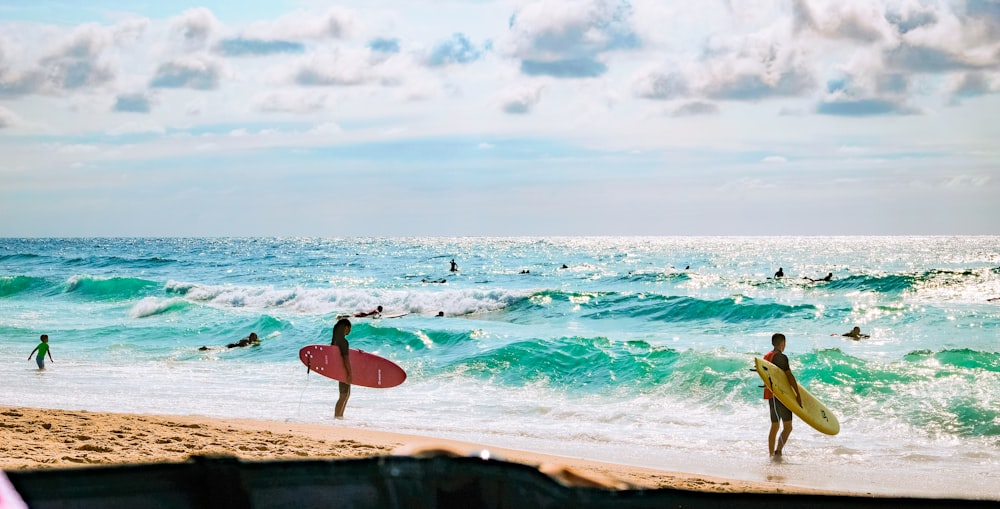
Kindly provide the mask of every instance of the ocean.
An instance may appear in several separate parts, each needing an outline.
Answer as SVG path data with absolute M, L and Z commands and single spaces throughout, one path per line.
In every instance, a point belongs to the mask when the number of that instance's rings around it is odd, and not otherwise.
M 241 418 L 346 425 L 671 470 L 862 493 L 1000 499 L 1000 300 L 1000 252 L 1000 236 L 952 237 L 605 237 L 583 238 L 169 238 L 0 239 L 0 405 Z M 304 345 L 329 342 L 335 316 L 380 306 L 400 319 L 354 319 L 350 345 L 392 359 L 408 372 L 407 382 L 393 389 L 354 388 L 343 422 L 333 420 L 337 383 L 304 369 L 296 353 Z M 767 457 L 768 412 L 752 359 L 767 352 L 773 332 L 784 332 L 793 373 L 841 419 L 840 435 L 822 435 L 797 419 L 782 462 Z M 27 357 L 43 332 L 49 335 L 53 362 L 42 372 Z M 252 331 L 263 339 L 259 347 L 224 348 Z M 839 336 L 856 325 L 872 337 L 858 341 Z M 771 279 L 780 266 L 786 277 Z M 460 271 L 448 271 L 453 258 Z

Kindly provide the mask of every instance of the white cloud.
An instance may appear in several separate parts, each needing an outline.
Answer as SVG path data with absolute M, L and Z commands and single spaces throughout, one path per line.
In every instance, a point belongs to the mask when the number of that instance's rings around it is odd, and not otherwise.
M 171 28 L 174 33 L 179 37 L 185 49 L 190 50 L 197 50 L 206 49 L 212 40 L 216 37 L 216 33 L 221 29 L 222 25 L 211 11 L 203 6 L 186 10 L 179 16 L 173 18 Z
M 331 110 L 336 101 L 326 92 L 311 90 L 302 90 L 293 88 L 271 91 L 257 95 L 253 101 L 254 105 L 259 111 L 273 113 L 285 112 L 286 113 L 307 114 Z
M 782 26 L 774 26 L 766 30 L 744 36 L 717 37 L 710 41 L 707 55 L 693 80 L 694 86 L 708 98 L 730 100 L 757 100 L 776 97 L 791 97 L 802 96 L 814 90 L 817 83 L 816 72 L 808 57 L 800 47 L 791 43 Z
M 636 96 L 649 99 L 664 100 L 669 100 L 687 96 L 689 92 L 687 79 L 681 72 L 674 70 L 647 69 L 637 74 L 633 80 L 633 90 Z
M 955 76 L 951 79 L 950 92 L 954 101 L 1000 92 L 1000 73 L 987 73 L 978 71 L 960 74 Z
M 560 78 L 586 78 L 599 76 L 607 72 L 608 67 L 602 60 L 608 52 L 635 49 L 642 45 L 633 25 L 631 8 L 628 2 L 620 0 L 539 0 L 525 5 L 515 12 L 511 19 L 510 31 L 502 37 L 497 47 L 501 54 L 520 60 L 522 73 L 537 76 L 542 75 Z
M 292 79 L 295 84 L 306 86 L 345 86 L 366 84 L 378 81 L 377 64 L 373 65 L 369 51 L 365 49 L 335 48 L 335 49 L 314 54 L 299 59 L 295 64 Z
M 97 146 L 89 144 L 63 144 L 56 147 L 56 152 L 67 154 L 76 154 L 93 153 L 100 150 Z
M 363 32 L 363 25 L 353 10 L 337 7 L 333 7 L 322 13 L 304 10 L 295 11 L 281 16 L 272 21 L 252 23 L 245 31 L 245 36 L 269 40 L 338 39 L 347 39 L 358 36 Z
M 78 27 L 65 39 L 59 42 L 54 50 L 40 60 L 39 64 L 46 76 L 46 84 L 51 90 L 56 91 L 92 88 L 105 84 L 115 79 L 115 71 L 104 55 L 113 43 L 112 32 L 108 29 L 95 24 L 86 24 Z
M 847 1 L 824 3 L 819 4 L 805 0 L 795 0 L 793 4 L 794 8 L 794 21 L 798 30 L 811 29 L 821 36 L 836 39 L 841 39 L 861 44 L 871 44 L 892 38 L 894 31 L 886 19 L 878 4 L 870 1 Z
M 691 102 L 685 103 L 673 110 L 670 114 L 671 116 L 678 117 L 706 115 L 711 115 L 719 113 L 719 109 L 716 104 L 698 101 L 693 101 Z
M 429 78 L 415 76 L 407 78 L 405 84 L 400 87 L 396 96 L 399 99 L 406 102 L 430 100 L 443 95 L 445 91 L 440 81 Z
M 540 83 L 533 83 L 516 86 L 509 88 L 501 93 L 500 100 L 500 107 L 504 112 L 512 114 L 525 114 L 530 113 L 537 104 L 541 98 L 542 92 L 545 87 Z
M 872 151 L 871 147 L 866 147 L 850 145 L 841 145 L 837 150 L 838 153 L 850 155 L 861 155 L 871 153 Z
M 147 18 L 143 17 L 130 17 L 120 22 L 112 28 L 114 41 L 118 45 L 122 46 L 135 44 L 139 43 L 151 25 L 151 21 Z
M 135 93 L 128 93 L 118 94 L 116 98 L 115 103 L 112 107 L 112 110 L 118 112 L 145 113 L 150 113 L 152 100 L 150 96 L 143 92 L 137 92 Z
M 192 100 L 185 105 L 183 109 L 185 114 L 188 116 L 199 116 L 207 110 L 208 103 L 207 99 L 203 97 L 199 97 Z
M 728 193 L 733 192 L 738 193 L 756 190 L 768 190 L 776 188 L 775 184 L 760 178 L 755 178 L 748 177 L 726 182 L 721 186 L 720 190 Z
M 760 161 L 767 164 L 784 164 L 788 162 L 788 159 L 782 156 L 772 155 L 770 156 L 766 156 Z
M 326 122 L 316 126 L 306 132 L 307 135 L 322 136 L 338 135 L 344 132 L 343 131 L 342 127 L 338 124 L 334 122 Z
M 24 124 L 19 116 L 10 110 L 0 105 L 0 129 L 18 127 Z
M 154 76 L 150 82 L 150 86 L 154 88 L 187 88 L 201 90 L 210 90 L 218 88 L 224 71 L 222 63 L 218 60 L 203 54 L 189 56 L 177 57 L 159 65 Z
M 974 188 L 982 188 L 989 184 L 991 177 L 987 175 L 959 175 L 948 179 L 943 186 L 949 189 Z
M 147 133 L 162 134 L 166 132 L 165 128 L 157 122 L 149 119 L 126 122 L 107 130 L 107 134 L 114 136 L 118 136 L 128 134 L 140 134 Z
M 19 26 L 13 35 L 21 41 L 14 45 L 4 38 L 0 38 L 0 97 L 6 96 L 15 97 L 34 94 L 53 95 L 66 95 L 81 91 L 107 90 L 118 80 L 121 73 L 118 56 L 121 51 L 136 43 L 145 31 L 149 21 L 144 18 L 129 18 L 113 26 L 105 26 L 94 23 L 86 23 L 68 29 Z

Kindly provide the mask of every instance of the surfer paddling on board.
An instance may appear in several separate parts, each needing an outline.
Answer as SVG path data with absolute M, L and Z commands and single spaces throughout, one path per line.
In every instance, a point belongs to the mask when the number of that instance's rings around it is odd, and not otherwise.
M 227 344 L 226 347 L 230 349 L 251 346 L 260 346 L 260 340 L 258 336 L 255 332 L 251 332 L 248 336 L 241 339 L 239 341 Z M 202 346 L 197 350 L 202 351 L 214 350 L 215 348 L 206 346 Z
M 357 318 L 372 317 L 378 317 L 383 312 L 383 307 L 380 305 L 375 309 L 368 311 L 355 313 L 353 316 Z
M 765 388 L 763 397 L 769 401 L 769 408 L 771 425 L 768 438 L 768 446 L 769 456 L 780 457 L 784 446 L 787 442 L 792 429 L 792 413 L 769 390 Z M 773 350 L 764 355 L 764 359 L 772 363 L 785 372 L 791 386 L 794 390 L 798 404 L 802 406 L 798 385 L 790 369 L 788 358 L 783 353 L 786 343 L 785 335 L 777 333 L 772 336 Z M 782 424 L 782 433 L 778 437 L 779 419 Z
M 804 279 L 808 279 L 809 281 L 814 283 L 819 282 L 827 282 L 832 281 L 833 276 L 832 273 L 828 273 L 824 278 L 816 279 L 811 278 L 807 277 L 804 276 Z
M 339 398 L 335 407 L 335 418 L 342 419 L 346 405 L 350 395 L 351 384 L 353 380 L 351 363 L 349 353 L 349 344 L 346 337 L 351 332 L 351 323 L 349 319 L 341 317 L 335 325 L 332 334 L 331 345 L 336 346 L 339 350 L 345 369 L 347 382 L 338 382 L 339 386 Z
M 250 346 L 260 346 L 260 340 L 258 336 L 255 332 L 251 332 L 248 337 L 246 337 L 236 342 L 227 344 L 226 347 L 229 348 L 234 348 Z
M 870 335 L 866 334 L 862 334 L 860 327 L 855 326 L 852 330 L 848 332 L 840 335 L 844 337 L 849 337 L 854 340 L 857 341 L 864 338 L 870 338 Z

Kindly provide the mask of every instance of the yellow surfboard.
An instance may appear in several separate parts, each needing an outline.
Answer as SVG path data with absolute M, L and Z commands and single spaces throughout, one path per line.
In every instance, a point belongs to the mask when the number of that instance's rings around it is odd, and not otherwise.
M 802 406 L 799 405 L 785 372 L 772 363 L 755 357 L 756 370 L 766 386 L 778 399 L 786 407 L 806 423 L 822 433 L 830 435 L 835 435 L 839 433 L 840 425 L 836 416 L 821 402 L 809 393 L 800 382 L 798 385 Z

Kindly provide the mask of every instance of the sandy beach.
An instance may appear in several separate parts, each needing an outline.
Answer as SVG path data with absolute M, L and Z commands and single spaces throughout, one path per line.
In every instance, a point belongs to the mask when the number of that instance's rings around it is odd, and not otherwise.
M 675 488 L 716 492 L 787 493 L 832 493 L 776 483 L 760 483 L 665 471 L 522 451 L 484 447 L 470 443 L 339 426 L 186 416 L 143 415 L 13 407 L 0 407 L 0 469 L 9 470 L 81 467 L 101 465 L 183 461 L 193 455 L 232 455 L 248 461 L 286 459 L 344 459 L 398 454 L 422 454 L 443 451 L 472 456 L 487 448 L 492 457 L 539 467 L 542 471 L 561 479 L 575 478 L 576 482 L 591 482 L 619 488 Z

